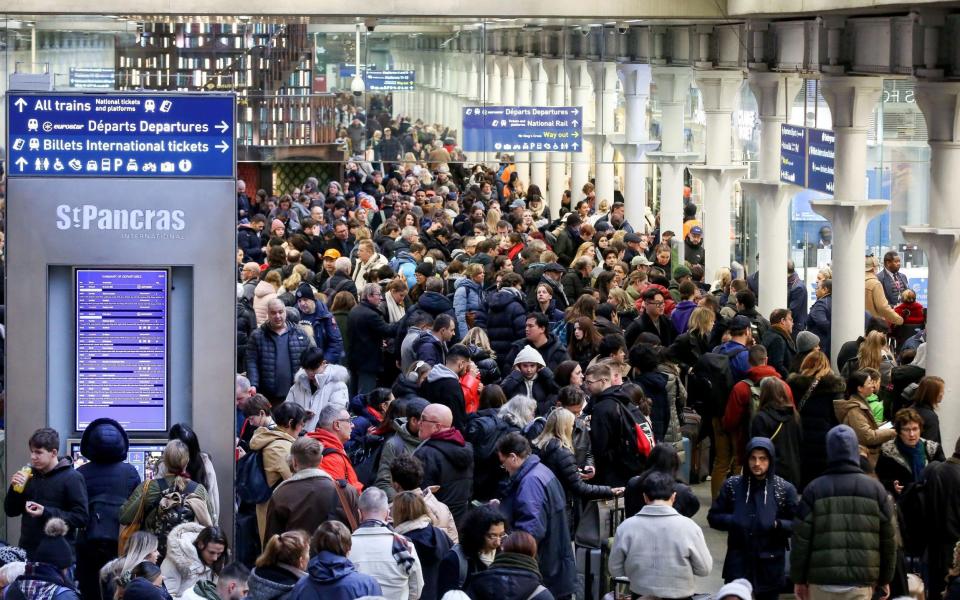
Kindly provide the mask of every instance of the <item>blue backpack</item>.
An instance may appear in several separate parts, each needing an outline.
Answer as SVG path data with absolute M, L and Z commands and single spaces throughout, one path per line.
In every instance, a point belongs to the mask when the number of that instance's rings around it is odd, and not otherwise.
M 268 484 L 263 462 L 262 450 L 248 453 L 238 461 L 236 471 L 236 484 L 237 496 L 242 503 L 257 504 L 266 502 L 271 498 L 273 490 Z

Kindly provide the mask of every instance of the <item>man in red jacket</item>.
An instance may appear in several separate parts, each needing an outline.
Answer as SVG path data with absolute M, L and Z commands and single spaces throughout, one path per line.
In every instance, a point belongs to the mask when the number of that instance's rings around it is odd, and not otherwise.
M 745 464 L 745 452 L 746 444 L 750 437 L 749 429 L 751 420 L 758 406 L 760 395 L 760 382 L 767 377 L 773 377 L 783 380 L 775 368 L 767 364 L 767 349 L 758 343 L 748 349 L 748 363 L 750 367 L 747 373 L 747 378 L 737 382 L 732 389 L 727 402 L 721 424 L 724 430 L 734 436 L 734 446 L 735 454 L 738 458 L 738 465 Z M 788 387 L 787 392 L 793 401 Z
M 320 468 L 336 480 L 344 479 L 358 491 L 362 493 L 363 488 L 349 459 L 344 449 L 344 442 L 350 439 L 353 424 L 347 410 L 339 406 L 333 405 L 328 405 L 321 410 L 316 430 L 307 434 L 322 443 L 324 450 Z

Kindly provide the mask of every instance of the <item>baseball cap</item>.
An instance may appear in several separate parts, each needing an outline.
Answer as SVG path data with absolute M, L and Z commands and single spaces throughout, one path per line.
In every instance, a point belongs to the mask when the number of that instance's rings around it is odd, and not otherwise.
M 738 315 L 731 319 L 728 329 L 732 332 L 737 331 L 744 331 L 751 327 L 751 322 L 746 316 Z
M 315 300 L 315 296 L 312 288 L 309 284 L 305 283 L 301 283 L 296 290 L 295 297 L 297 300 L 305 298 L 311 300 Z
M 641 243 L 642 241 L 641 236 L 635 233 L 629 233 L 623 237 L 626 243 Z
M 341 253 L 337 250 L 332 248 L 326 250 L 323 254 L 323 259 L 331 259 L 335 260 L 341 257 Z
M 546 265 L 544 272 L 560 272 L 562 273 L 567 271 L 561 264 L 555 262 L 551 262 Z
M 698 235 L 702 235 L 703 231 L 701 227 L 699 226 L 695 226 L 691 228 L 690 233 L 693 234 Z
M 635 256 L 631 261 L 631 266 L 650 266 L 654 264 L 645 256 L 641 254 L 642 255 Z

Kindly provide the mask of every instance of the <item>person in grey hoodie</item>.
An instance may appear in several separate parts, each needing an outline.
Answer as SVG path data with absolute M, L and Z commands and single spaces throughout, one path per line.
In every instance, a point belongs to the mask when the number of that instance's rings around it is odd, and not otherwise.
M 423 332 L 429 332 L 433 323 L 433 318 L 427 313 L 423 311 L 416 311 L 410 318 L 409 322 L 410 326 L 400 345 L 400 367 L 403 373 L 407 373 L 412 365 L 417 362 L 417 355 L 414 347 L 415 343 Z
M 462 432 L 466 424 L 467 416 L 464 396 L 460 383 L 460 377 L 467 373 L 470 363 L 470 352 L 463 344 L 457 344 L 448 349 L 445 364 L 438 364 L 433 367 L 420 387 L 421 395 L 431 403 L 440 404 L 448 407 L 453 415 L 453 427 Z

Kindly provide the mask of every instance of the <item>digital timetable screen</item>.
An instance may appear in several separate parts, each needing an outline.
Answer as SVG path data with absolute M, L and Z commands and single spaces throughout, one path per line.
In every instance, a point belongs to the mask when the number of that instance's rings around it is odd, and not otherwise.
M 168 292 L 169 271 L 165 270 L 131 269 L 76 269 L 76 427 L 80 432 L 93 420 L 103 417 L 113 418 L 129 431 L 163 431 L 167 430 Z

